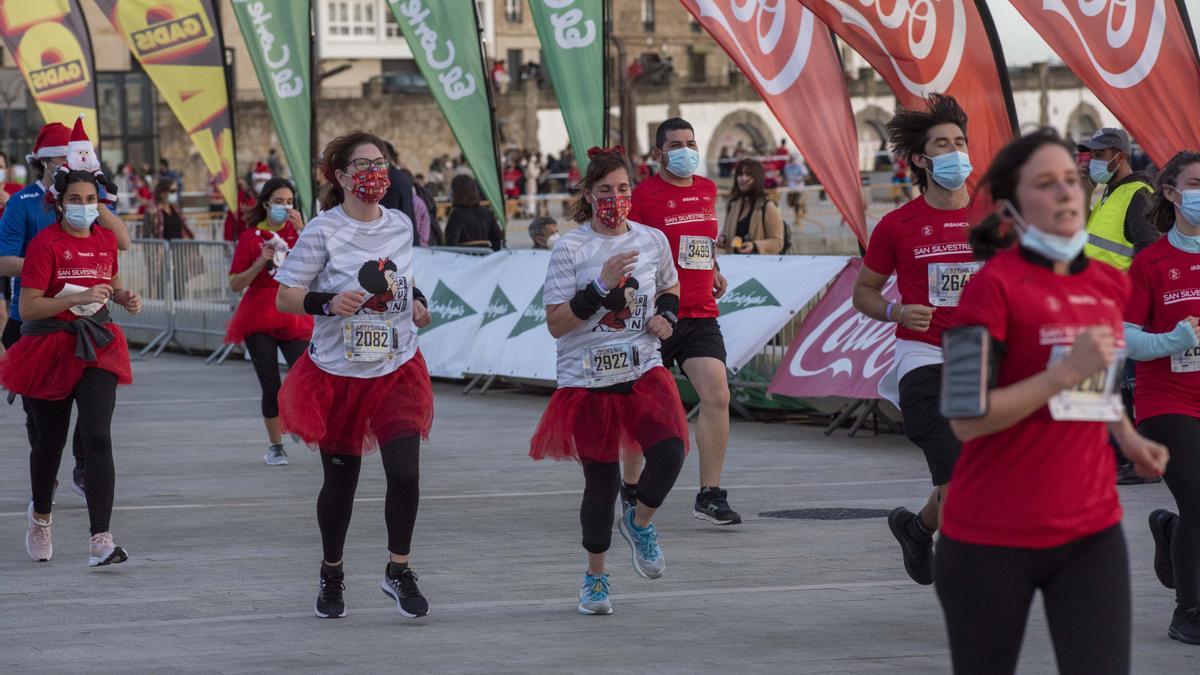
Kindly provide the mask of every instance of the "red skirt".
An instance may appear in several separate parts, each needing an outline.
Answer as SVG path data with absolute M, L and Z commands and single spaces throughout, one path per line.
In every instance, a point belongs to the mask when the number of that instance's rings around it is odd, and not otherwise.
M 530 456 L 537 460 L 546 459 L 598 462 L 614 462 L 642 452 L 655 444 L 674 438 L 683 439 L 686 453 L 689 437 L 686 417 L 674 379 L 668 370 L 660 366 L 649 370 L 633 383 L 633 391 L 627 394 L 597 391 L 579 387 L 563 387 L 555 391 L 531 441 Z
M 268 335 L 278 341 L 310 340 L 313 329 L 313 320 L 311 316 L 283 313 L 276 309 L 276 297 L 277 287 L 258 287 L 250 286 L 245 292 L 227 328 L 225 342 L 231 344 L 240 344 L 249 335 L 259 333 Z
M 375 451 L 382 444 L 395 439 L 417 434 L 427 440 L 433 419 L 433 395 L 430 377 L 423 357 L 419 351 L 393 373 L 375 378 L 354 378 L 327 373 L 314 364 L 306 352 L 290 370 L 278 395 L 282 428 L 285 433 L 295 434 L 310 446 L 329 454 L 364 455 Z
M 77 336 L 69 331 L 60 331 L 38 336 L 22 336 L 0 359 L 0 385 L 11 392 L 34 399 L 63 400 L 72 395 L 86 368 L 99 368 L 117 375 L 119 385 L 129 385 L 132 381 L 130 357 L 124 333 L 116 323 L 106 325 L 114 337 L 113 341 L 97 352 L 97 361 L 86 361 L 75 356 Z

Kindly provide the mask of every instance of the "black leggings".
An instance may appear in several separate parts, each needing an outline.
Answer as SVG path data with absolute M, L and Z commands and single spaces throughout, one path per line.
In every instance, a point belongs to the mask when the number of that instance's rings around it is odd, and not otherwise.
M 1177 604 L 1183 608 L 1200 608 L 1200 446 L 1200 419 L 1184 415 L 1170 414 L 1145 419 L 1139 426 L 1140 431 L 1147 437 L 1169 447 L 1170 457 L 1164 478 L 1176 502 L 1179 515 L 1170 538 L 1171 556 L 1175 574 Z
M 116 398 L 117 375 L 97 368 L 86 368 L 71 397 L 56 401 L 26 398 L 36 433 L 36 440 L 30 454 L 30 472 L 34 511 L 43 515 L 51 512 L 54 485 L 67 437 L 72 403 L 77 407 L 76 437 L 80 443 L 85 461 L 84 469 L 91 534 L 108 532 L 114 496 L 115 474 L 111 438 L 111 424 Z
M 293 365 L 308 347 L 308 342 L 303 340 L 278 341 L 269 335 L 258 333 L 246 335 L 244 342 L 249 353 L 262 390 L 261 410 L 264 418 L 271 419 L 279 417 L 278 394 L 281 384 L 281 379 L 277 355 L 277 349 L 281 350 L 289 367 Z
M 1125 540 L 1119 524 L 1101 532 L 1055 548 L 1030 549 L 964 544 L 943 535 L 939 540 L 934 558 L 936 590 L 944 611 L 955 673 L 973 675 L 1014 673 L 1035 589 L 1041 589 L 1060 674 L 1127 674 L 1130 670 L 1131 612 L 1130 580 Z
M 587 462 L 583 464 L 585 487 L 580 510 L 580 518 L 583 534 L 583 546 L 588 552 L 597 554 L 606 552 L 610 546 L 614 516 L 614 504 L 621 488 L 621 472 L 619 462 Z M 684 462 L 684 445 L 682 439 L 674 438 L 659 443 L 644 450 L 645 464 L 637 485 L 638 501 L 652 508 L 659 509 L 676 480 Z
M 392 440 L 381 445 L 380 451 L 387 483 L 384 514 L 388 533 L 388 549 L 391 554 L 408 556 L 419 502 L 419 434 Z M 317 515 L 322 541 L 324 561 L 330 563 L 341 562 L 362 460 L 359 456 L 332 454 L 322 451 L 321 456 L 324 472 L 324 482 L 317 501 Z
M 0 343 L 7 349 L 11 348 L 21 337 L 20 331 L 23 322 L 15 320 L 10 317 L 0 337 Z M 22 406 L 26 416 L 26 428 L 28 441 L 31 448 L 35 445 L 35 431 L 32 412 L 28 402 L 22 396 Z M 78 465 L 82 460 L 84 453 L 80 442 L 78 428 L 73 438 L 73 455 Z

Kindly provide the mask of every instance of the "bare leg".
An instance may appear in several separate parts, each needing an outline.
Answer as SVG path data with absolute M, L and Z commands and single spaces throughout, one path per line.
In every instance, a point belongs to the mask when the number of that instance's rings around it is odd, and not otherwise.
M 729 406 L 730 396 L 725 364 L 718 359 L 709 357 L 690 358 L 682 364 L 682 368 L 700 397 L 700 410 L 696 436 L 699 453 L 700 475 L 700 487 L 719 487 L 729 438 Z

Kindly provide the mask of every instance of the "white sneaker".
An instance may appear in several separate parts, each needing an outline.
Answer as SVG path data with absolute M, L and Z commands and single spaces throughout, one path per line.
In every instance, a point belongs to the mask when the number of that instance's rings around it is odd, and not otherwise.
M 114 545 L 111 532 L 104 532 L 92 536 L 90 540 L 89 553 L 89 566 L 96 567 L 125 562 L 128 558 L 128 554 L 123 548 Z
M 27 520 L 26 547 L 29 554 L 35 561 L 44 562 L 50 560 L 53 550 L 51 527 L 52 517 L 45 520 L 35 518 L 33 514 L 33 503 L 30 502 L 27 512 Z
M 289 464 L 286 452 L 281 444 L 274 444 L 269 446 L 267 453 L 264 456 L 264 462 L 270 466 L 280 466 Z

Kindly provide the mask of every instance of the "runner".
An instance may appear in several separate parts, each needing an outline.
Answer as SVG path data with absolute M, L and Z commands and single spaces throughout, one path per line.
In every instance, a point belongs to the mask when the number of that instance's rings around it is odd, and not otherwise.
M 666 565 L 651 518 L 675 483 L 687 450 L 687 422 L 674 380 L 662 364 L 658 341 L 669 339 L 679 306 L 678 281 L 665 235 L 628 219 L 631 197 L 631 169 L 622 147 L 590 149 L 587 175 L 581 180 L 572 218 L 582 226 L 564 235 L 553 248 L 544 288 L 548 328 L 557 341 L 557 388 L 532 438 L 530 455 L 536 460 L 547 458 L 575 460 L 582 464 L 586 484 L 579 515 L 588 559 L 577 610 L 582 614 L 611 614 L 610 585 L 606 563 L 621 475 L 619 460 L 645 456 L 645 469 L 638 480 L 636 506 L 624 511 L 618 530 L 630 545 L 635 573 L 647 579 L 661 578 Z
M 113 323 L 106 304 L 110 299 L 135 315 L 141 310 L 141 296 L 122 287 L 118 272 L 116 235 L 105 228 L 94 226 L 99 215 L 99 187 L 91 172 L 73 171 L 56 173 L 57 201 L 54 206 L 59 224 L 42 230 L 28 246 L 22 271 L 21 305 L 24 319 L 21 338 L 0 359 L 0 385 L 23 398 L 32 423 L 30 465 L 32 501 L 28 509 L 26 548 L 33 560 L 49 561 L 53 554 L 51 505 L 62 452 L 66 443 L 73 404 L 78 407 L 77 432 L 83 457 L 90 525 L 89 566 L 99 566 L 126 561 L 127 551 L 114 544 L 110 528 L 115 479 L 110 432 L 117 385 L 132 382 L 129 354 L 122 330 Z
M 928 111 L 899 109 L 887 125 L 893 154 L 908 164 L 921 195 L 883 217 L 872 234 L 854 290 L 854 307 L 873 320 L 897 323 L 894 365 L 881 382 L 880 394 L 897 405 L 902 414 L 905 434 L 925 455 L 934 488 L 918 515 L 898 506 L 888 517 L 889 527 L 901 546 L 905 570 L 914 581 L 925 586 L 933 583 L 933 533 L 940 527 L 940 509 L 961 447 L 939 410 L 942 365 L 941 334 L 953 324 L 962 289 L 981 264 L 975 260 L 967 243 L 971 197 L 965 183 L 972 170 L 968 154 L 967 116 L 953 97 L 934 94 L 928 98 Z M 897 276 L 901 302 L 893 304 L 884 298 L 883 289 L 894 272 Z
M 298 239 L 303 224 L 300 212 L 294 208 L 295 194 L 292 184 L 284 178 L 273 178 L 265 184 L 247 218 L 255 226 L 240 236 L 231 265 L 229 283 L 235 293 L 245 292 L 227 329 L 226 342 L 232 344 L 244 343 L 253 363 L 262 391 L 261 407 L 269 441 L 264 460 L 267 465 L 287 465 L 288 459 L 282 443 L 277 396 L 281 381 L 277 352 L 281 352 L 290 368 L 304 352 L 313 329 L 312 317 L 281 313 L 276 309 L 275 299 L 279 285 L 273 277 Z
M 1130 668 L 1131 599 L 1126 547 L 1121 527 L 1122 511 L 1112 477 L 1115 461 L 1107 440 L 1107 427 L 1143 476 L 1160 475 L 1167 461 L 1167 449 L 1138 435 L 1125 415 L 1119 395 L 1122 339 L 1121 313 L 1130 292 L 1126 275 L 1085 256 L 1084 200 L 1072 154 L 1055 132 L 1046 130 L 1023 137 L 1000 150 L 982 182 L 1004 217 L 991 216 L 971 231 L 970 242 L 978 256 L 989 261 L 965 288 L 954 329 L 946 331 L 946 395 L 941 404 L 963 446 L 945 502 L 943 527 L 934 559 L 937 593 L 944 611 L 955 673 L 1010 673 L 1015 670 L 1034 592 L 1041 589 L 1059 671 L 1066 673 L 1128 673 Z
M 433 420 L 433 394 L 426 364 L 417 347 L 416 329 L 431 322 L 424 298 L 413 285 L 412 260 L 413 224 L 400 212 L 378 206 L 388 186 L 384 142 L 373 134 L 357 131 L 334 139 L 324 150 L 323 174 L 330 184 L 321 202 L 323 212 L 309 223 L 276 276 L 279 311 L 316 316 L 309 350 L 293 367 L 278 396 L 283 432 L 293 433 L 320 450 L 325 479 L 316 504 L 324 554 L 315 614 L 323 618 L 345 617 L 343 552 L 363 455 L 379 448 L 387 480 L 384 514 L 388 532 L 389 559 L 381 587 L 396 603 L 399 614 L 411 618 L 426 616 L 429 608 L 408 561 L 419 499 L 419 444 L 428 434 Z
M 1149 522 L 1156 545 L 1154 568 L 1163 586 L 1176 589 L 1176 607 L 1167 633 L 1170 637 L 1191 644 L 1200 644 L 1200 459 L 1196 446 L 1200 436 L 1200 404 L 1194 395 L 1200 382 L 1200 338 L 1200 176 L 1200 152 L 1180 152 L 1168 162 L 1157 179 L 1148 218 L 1165 236 L 1135 256 L 1129 271 L 1133 290 L 1124 317 L 1130 357 L 1137 360 L 1134 404 L 1141 433 L 1169 448 L 1172 459 L 1164 476 L 1180 514 L 1161 509 L 1151 512 Z
M 716 300 L 726 291 L 726 281 L 719 271 L 714 252 L 719 224 L 715 209 L 717 197 L 716 185 L 710 179 L 694 175 L 700 161 L 693 126 L 678 117 L 663 122 L 656 131 L 654 157 L 663 170 L 639 184 L 634 191 L 630 220 L 662 231 L 670 244 L 680 283 L 680 317 L 670 339 L 662 341 L 662 362 L 666 369 L 677 363 L 700 397 L 700 409 L 696 434 L 700 467 L 700 489 L 694 502 L 693 517 L 719 525 L 740 524 L 741 518 L 728 504 L 726 491 L 719 487 L 729 438 L 729 390 L 725 365 L 726 349 L 717 319 L 719 312 Z M 625 464 L 621 501 L 627 510 L 636 502 L 642 461 L 635 454 Z

